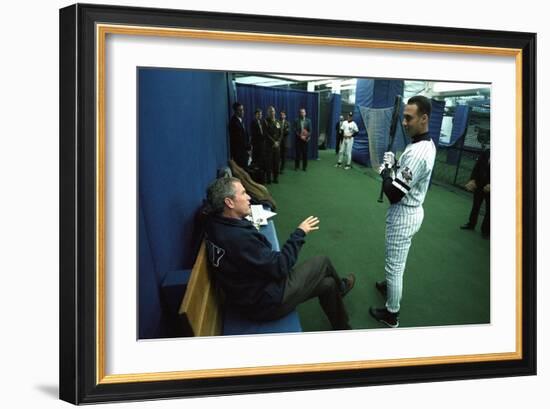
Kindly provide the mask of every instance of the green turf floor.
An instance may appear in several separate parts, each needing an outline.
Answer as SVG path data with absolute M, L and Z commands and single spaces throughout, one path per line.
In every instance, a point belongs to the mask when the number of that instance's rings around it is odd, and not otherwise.
M 294 171 L 293 162 L 287 163 L 287 168 L 279 179 L 280 184 L 267 186 L 277 202 L 276 228 L 281 247 L 301 221 L 311 214 L 320 217 L 320 229 L 307 236 L 298 263 L 318 254 L 328 255 L 341 276 L 353 271 L 357 278 L 356 286 L 345 298 L 353 329 L 377 328 L 383 326 L 370 317 L 368 311 L 369 306 L 383 306 L 384 300 L 374 287 L 374 281 L 384 279 L 384 238 L 385 214 L 389 205 L 386 198 L 383 204 L 377 202 L 381 182 L 375 172 L 356 164 L 349 170 L 334 167 L 335 161 L 334 150 L 319 151 L 319 160 L 309 161 L 307 172 Z M 460 190 L 433 184 L 428 193 L 424 205 L 425 215 L 421 229 L 413 239 L 404 276 L 404 288 L 400 317 L 400 327 L 490 323 L 490 297 L 489 240 L 483 239 L 478 231 L 462 231 L 458 227 L 467 221 L 472 201 L 471 195 Z M 330 326 L 317 300 L 313 299 L 297 307 L 304 332 L 329 330 Z

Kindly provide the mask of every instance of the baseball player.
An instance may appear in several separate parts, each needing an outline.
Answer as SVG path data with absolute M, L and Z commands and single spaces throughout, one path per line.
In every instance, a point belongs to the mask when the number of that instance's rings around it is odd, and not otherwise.
M 370 307 L 369 313 L 377 320 L 393 328 L 399 327 L 399 312 L 402 295 L 403 275 L 412 238 L 420 228 L 424 214 L 422 205 L 428 189 L 436 153 L 436 148 L 428 133 L 429 118 L 431 114 L 431 103 L 429 99 L 423 96 L 416 96 L 409 99 L 405 107 L 403 117 L 403 126 L 411 140 L 397 162 L 392 152 L 384 152 L 384 160 L 379 170 L 383 180 L 383 189 L 391 204 L 386 216 L 385 255 L 385 280 L 376 283 L 376 287 L 386 298 L 385 307 L 379 308 Z
M 353 120 L 353 112 L 348 112 L 348 120 L 341 123 L 341 128 L 340 128 L 343 134 L 343 138 L 341 143 L 339 155 L 338 162 L 334 167 L 341 167 L 344 154 L 346 157 L 346 161 L 345 170 L 349 170 L 351 166 L 352 149 L 353 145 L 354 137 L 359 131 L 357 124 Z

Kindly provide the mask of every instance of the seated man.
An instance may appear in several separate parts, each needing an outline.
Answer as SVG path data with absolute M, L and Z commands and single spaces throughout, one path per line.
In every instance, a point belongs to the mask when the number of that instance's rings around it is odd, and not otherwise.
M 313 297 L 318 297 L 321 305 L 333 328 L 338 330 L 351 329 L 342 297 L 348 293 L 354 285 L 355 277 L 352 273 L 345 279 L 340 278 L 328 258 L 324 256 L 317 256 L 294 268 L 301 247 L 307 234 L 318 229 L 319 218 L 311 216 L 304 220 L 292 234 L 279 252 L 272 250 L 270 242 L 245 217 L 251 213 L 250 198 L 238 178 L 227 177 L 217 179 L 208 187 L 207 198 L 209 214 L 205 229 L 205 238 L 209 263 L 217 283 L 224 292 L 227 304 L 249 319 L 261 321 L 278 319 L 292 312 L 297 305 Z

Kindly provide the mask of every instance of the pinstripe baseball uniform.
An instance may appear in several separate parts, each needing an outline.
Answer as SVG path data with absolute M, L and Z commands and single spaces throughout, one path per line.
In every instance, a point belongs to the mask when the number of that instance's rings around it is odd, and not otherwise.
M 419 229 L 422 223 L 424 214 L 422 206 L 429 186 L 436 153 L 435 145 L 427 133 L 419 136 L 405 148 L 397 163 L 395 176 L 391 183 L 400 193 L 401 199 L 391 204 L 387 212 L 386 220 L 385 257 L 385 273 L 387 284 L 387 296 L 386 307 L 388 311 L 394 313 L 399 311 L 403 288 L 403 275 L 412 238 Z
M 357 124 L 353 121 L 346 121 L 342 123 L 340 130 L 341 129 L 343 133 L 343 139 L 341 143 L 339 156 L 338 160 L 338 164 L 341 164 L 345 155 L 346 159 L 346 165 L 348 168 L 351 164 L 352 154 L 352 150 L 354 139 L 354 137 L 359 131 Z

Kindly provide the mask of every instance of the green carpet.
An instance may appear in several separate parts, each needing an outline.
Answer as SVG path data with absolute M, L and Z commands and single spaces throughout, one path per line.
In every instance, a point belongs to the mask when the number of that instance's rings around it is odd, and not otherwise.
M 383 326 L 369 316 L 368 306 L 383 306 L 384 300 L 375 289 L 374 282 L 384 278 L 384 242 L 385 214 L 389 204 L 386 198 L 383 204 L 376 202 L 381 188 L 377 173 L 356 164 L 349 170 L 334 167 L 335 161 L 334 150 L 319 151 L 319 160 L 309 161 L 307 172 L 295 171 L 290 160 L 278 183 L 267 186 L 278 205 L 275 223 L 281 247 L 294 229 L 310 214 L 320 217 L 320 229 L 307 236 L 298 263 L 318 254 L 328 255 L 341 276 L 353 271 L 357 276 L 356 287 L 346 296 L 345 301 L 354 329 L 378 328 Z M 463 231 L 458 228 L 467 221 L 472 201 L 471 195 L 457 189 L 451 189 L 433 184 L 424 203 L 425 216 L 421 229 L 413 239 L 404 276 L 404 288 L 400 317 L 400 327 L 409 327 L 490 323 L 490 305 L 489 240 L 483 239 L 478 231 Z M 299 306 L 298 310 L 304 331 L 318 331 L 329 330 L 330 326 L 317 300 L 313 299 Z

